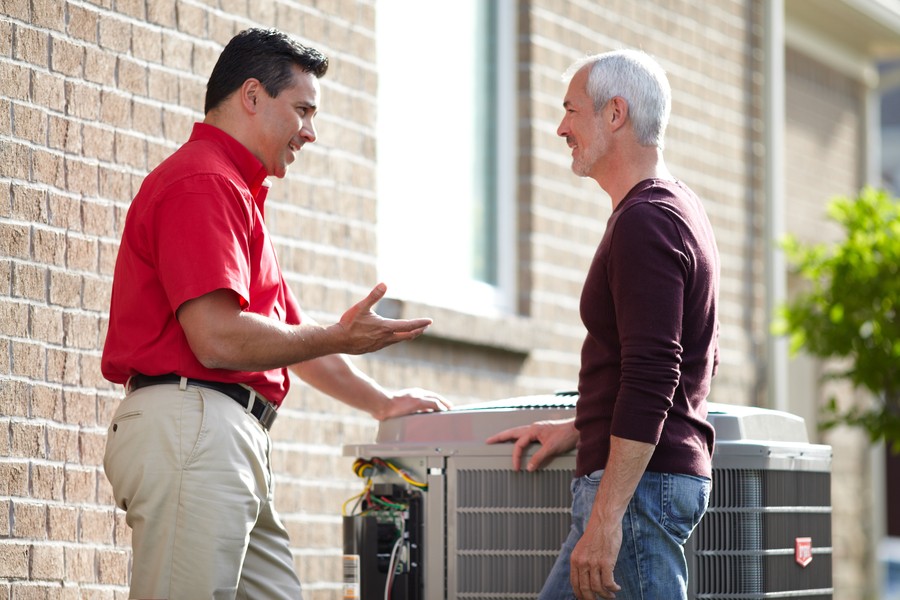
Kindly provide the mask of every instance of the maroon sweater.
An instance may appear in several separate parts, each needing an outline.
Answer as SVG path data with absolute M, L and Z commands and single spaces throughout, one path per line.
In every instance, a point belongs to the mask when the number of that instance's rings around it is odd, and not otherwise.
M 719 257 L 711 226 L 699 198 L 682 183 L 662 180 L 644 180 L 634 187 L 614 210 L 590 268 L 581 297 L 580 313 L 588 332 L 582 350 L 576 421 L 578 431 L 577 476 L 605 468 L 609 452 L 611 435 L 657 445 L 647 470 L 710 477 L 714 430 L 707 420 L 706 400 L 718 360 L 717 302 L 719 286 Z

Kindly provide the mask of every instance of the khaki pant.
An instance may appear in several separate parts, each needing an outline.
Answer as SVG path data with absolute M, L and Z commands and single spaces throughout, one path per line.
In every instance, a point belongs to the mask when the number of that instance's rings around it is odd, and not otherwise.
M 288 536 L 275 511 L 273 500 L 273 479 L 269 458 L 271 441 L 267 432 L 234 400 L 212 389 L 164 384 L 142 388 L 128 394 L 117 410 L 109 429 L 104 464 L 118 506 L 126 512 L 126 521 L 132 529 L 133 565 L 130 598 L 182 600 L 235 599 L 300 600 L 300 584 L 293 567 Z

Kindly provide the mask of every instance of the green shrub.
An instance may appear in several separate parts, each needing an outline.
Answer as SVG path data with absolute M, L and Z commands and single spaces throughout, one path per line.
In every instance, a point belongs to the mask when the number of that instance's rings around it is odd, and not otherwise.
M 789 262 L 806 283 L 805 289 L 780 309 L 774 328 L 775 333 L 789 336 L 792 355 L 802 350 L 811 355 L 825 359 L 845 359 L 836 362 L 846 367 L 826 373 L 828 377 L 847 380 L 855 387 L 869 390 L 877 400 L 873 406 L 866 408 L 855 406 L 843 412 L 835 398 L 829 398 L 822 426 L 826 428 L 841 424 L 862 427 L 868 432 L 873 442 L 884 439 L 900 452 L 900 323 L 898 319 L 900 304 L 900 201 L 885 191 L 865 187 L 856 198 L 837 197 L 828 204 L 828 216 L 844 228 L 845 238 L 838 243 L 803 245 L 790 235 L 782 243 Z

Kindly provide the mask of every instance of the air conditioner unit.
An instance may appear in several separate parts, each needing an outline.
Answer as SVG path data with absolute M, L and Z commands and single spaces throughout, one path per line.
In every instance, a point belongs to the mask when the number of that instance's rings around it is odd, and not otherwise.
M 575 395 L 566 394 L 518 398 L 467 406 L 447 412 L 412 415 L 380 423 L 375 443 L 345 446 L 343 455 L 357 458 L 355 469 L 370 485 L 345 520 L 345 599 L 382 600 L 388 587 L 393 600 L 521 600 L 535 598 L 570 528 L 570 484 L 575 465 L 574 453 L 559 456 L 536 472 L 512 472 L 509 444 L 487 445 L 483 440 L 504 429 L 537 421 L 574 417 Z M 691 598 L 711 600 L 751 600 L 769 598 L 832 599 L 831 562 L 830 446 L 808 444 L 803 419 L 781 412 L 711 403 L 709 416 L 718 436 L 713 465 L 713 488 L 709 511 L 687 545 Z

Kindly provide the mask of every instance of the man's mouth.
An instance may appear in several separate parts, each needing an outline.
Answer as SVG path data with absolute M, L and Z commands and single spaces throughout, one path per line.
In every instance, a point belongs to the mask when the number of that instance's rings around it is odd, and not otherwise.
M 289 147 L 291 151 L 296 153 L 296 152 L 300 151 L 301 147 L 302 146 L 298 144 L 293 141 L 289 143 Z

